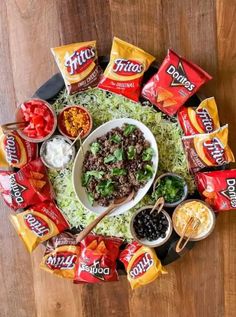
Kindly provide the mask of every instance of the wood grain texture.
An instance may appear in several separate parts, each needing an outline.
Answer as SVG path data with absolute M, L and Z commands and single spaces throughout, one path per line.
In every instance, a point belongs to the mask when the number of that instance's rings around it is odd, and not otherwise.
M 236 0 L 230 0 L 109 0 L 40 0 L 1 0 L 0 5 L 0 59 L 1 63 L 0 74 L 1 83 L 0 87 L 1 121 L 7 121 L 12 117 L 16 103 L 27 98 L 46 80 L 57 70 L 49 49 L 54 46 L 93 39 L 97 40 L 100 54 L 108 54 L 111 46 L 111 40 L 114 35 L 137 45 L 156 56 L 158 63 L 162 61 L 169 47 L 197 63 L 214 76 L 213 80 L 203 88 L 203 92 L 208 96 L 215 94 L 222 123 L 230 122 L 230 144 L 236 154 L 236 143 L 234 129 L 236 122 L 236 73 L 236 46 L 235 42 L 236 24 Z M 214 233 L 207 240 L 200 242 L 183 258 L 167 267 L 169 274 L 160 278 L 151 285 L 132 291 L 124 276 L 118 283 L 99 285 L 74 285 L 70 282 L 55 277 L 39 269 L 43 251 L 40 247 L 32 256 L 28 255 L 17 237 L 8 220 L 9 209 L 1 203 L 0 261 L 0 300 L 1 304 L 0 317 L 115 317 L 151 317 L 155 316 L 166 317 L 230 317 L 236 315 L 236 212 L 222 213 L 218 218 Z

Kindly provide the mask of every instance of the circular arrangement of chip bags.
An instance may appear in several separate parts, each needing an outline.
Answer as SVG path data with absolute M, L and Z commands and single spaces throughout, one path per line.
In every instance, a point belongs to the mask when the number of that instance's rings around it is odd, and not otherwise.
M 165 266 L 185 254 L 184 249 L 191 249 L 194 243 L 208 236 L 213 230 L 217 213 L 236 208 L 236 170 L 229 169 L 229 163 L 234 161 L 234 156 L 228 144 L 228 124 L 221 127 L 214 96 L 201 101 L 195 93 L 212 77 L 198 66 L 170 50 L 159 68 L 151 64 L 156 58 L 136 46 L 114 37 L 110 57 L 98 57 L 96 41 L 71 44 L 51 49 L 61 73 L 55 75 L 34 93 L 33 98 L 21 103 L 17 111 L 16 123 L 2 123 L 0 133 L 0 192 L 6 204 L 13 210 L 10 220 L 30 253 L 41 243 L 45 246 L 45 253 L 40 265 L 42 269 L 61 277 L 70 279 L 77 283 L 97 283 L 118 280 L 120 274 L 126 273 L 132 289 L 153 282 L 159 275 L 168 273 Z

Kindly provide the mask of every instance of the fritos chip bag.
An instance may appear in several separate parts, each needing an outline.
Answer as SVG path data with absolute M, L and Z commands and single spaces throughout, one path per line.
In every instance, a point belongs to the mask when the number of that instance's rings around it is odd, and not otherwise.
M 147 99 L 165 113 L 171 116 L 175 114 L 178 110 L 186 101 L 189 98 L 206 82 L 213 78 L 198 66 L 177 55 L 173 50 L 169 49 L 167 55 L 158 71 L 147 83 L 142 90 L 142 96 Z
M 99 88 L 124 96 L 132 100 L 138 102 L 141 90 L 141 84 L 144 73 L 149 67 L 151 63 L 155 60 L 155 58 L 141 49 L 118 38 L 114 36 L 110 57 L 110 61 L 98 85 Z
M 46 202 L 44 203 L 38 204 L 28 208 L 26 211 L 22 212 L 12 215 L 10 215 L 10 219 L 13 225 L 19 236 L 23 241 L 28 251 L 31 252 L 41 243 L 58 234 L 59 233 L 69 229 L 69 225 L 60 211 L 57 207 L 54 202 Z
M 88 235 L 85 239 L 81 241 L 81 253 L 78 260 L 76 267 L 76 273 L 74 281 L 76 283 L 86 282 L 87 283 L 96 283 L 112 281 L 118 281 L 118 274 L 116 270 L 116 260 L 119 254 L 119 248 L 122 243 L 122 240 L 118 238 L 111 238 L 100 236 L 92 235 Z
M 66 232 L 62 232 L 64 233 L 59 234 L 47 241 L 46 250 L 44 256 L 40 265 L 40 269 L 41 268 L 47 271 L 60 277 L 65 278 L 74 279 L 75 273 L 75 267 L 78 257 L 80 253 L 80 246 L 77 245 L 76 240 L 76 236 Z
M 15 210 L 22 208 L 28 207 L 29 205 L 36 204 L 43 202 L 47 200 L 51 200 L 54 198 L 54 194 L 47 173 L 46 169 L 42 162 L 40 158 L 30 162 L 22 168 L 16 173 L 8 171 L 0 171 L 0 192 L 4 200 L 8 206 Z
M 195 176 L 196 181 L 198 190 L 203 197 L 205 201 L 211 205 L 215 211 L 220 211 L 225 210 L 236 209 L 236 170 L 235 169 L 231 170 L 226 170 L 198 173 Z
M 143 285 L 149 284 L 162 274 L 166 274 L 167 272 L 162 265 L 160 261 L 157 257 L 154 249 L 144 246 L 139 245 L 136 241 L 128 245 L 120 254 L 119 260 L 123 263 L 127 272 L 127 277 L 130 283 L 132 289 L 138 288 Z
M 37 144 L 29 142 L 20 137 L 17 132 L 10 132 L 5 135 L 0 127 L 0 169 L 6 170 L 10 167 L 21 168 L 29 162 L 37 158 Z
M 54 48 L 50 48 L 54 57 L 64 79 L 68 94 L 72 94 L 78 92 L 84 91 L 91 87 L 96 87 L 99 80 L 102 72 L 100 66 L 98 66 L 96 43 L 96 41 L 89 41 L 87 42 L 75 43 Z
M 202 169 L 206 167 L 222 166 L 223 165 L 234 161 L 234 156 L 228 144 L 228 125 L 226 125 L 221 128 L 213 132 L 206 134 L 198 134 L 191 136 L 186 136 L 182 138 L 183 143 L 184 147 L 187 157 L 190 170 L 195 173 Z
M 201 102 L 199 106 L 195 109 L 191 107 L 183 107 L 179 110 L 178 115 L 178 120 L 183 131 L 186 136 L 191 135 L 202 133 L 210 133 L 220 128 L 220 125 L 217 107 L 214 96 L 206 99 Z

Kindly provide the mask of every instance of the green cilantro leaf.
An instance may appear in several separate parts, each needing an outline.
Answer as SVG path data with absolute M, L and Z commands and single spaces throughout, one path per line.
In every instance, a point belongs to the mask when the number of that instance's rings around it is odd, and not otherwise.
M 120 135 L 114 134 L 116 135 L 112 135 L 110 139 L 112 141 L 115 143 L 117 143 L 117 144 L 121 142 L 121 138 L 122 139 Z
M 154 154 L 154 150 L 150 147 L 146 149 L 145 149 L 142 154 L 142 160 L 145 161 L 150 161 L 152 158 Z
M 133 146 L 129 146 L 128 149 L 127 154 L 128 160 L 133 160 L 135 158 L 136 154 L 136 148 Z
M 113 181 L 109 180 L 104 180 L 100 182 L 96 187 L 97 192 L 98 192 L 104 197 L 110 196 L 113 193 L 114 189 L 114 185 Z
M 124 135 L 127 136 L 131 134 L 135 129 L 136 131 L 136 126 L 131 124 L 127 124 L 125 127 L 124 131 Z
M 100 144 L 98 142 L 94 142 L 90 145 L 90 149 L 93 155 L 95 155 L 99 152 L 101 147 L 100 148 Z
M 111 171 L 111 175 L 114 176 L 123 176 L 127 174 L 127 171 L 125 169 L 121 168 L 112 168 Z

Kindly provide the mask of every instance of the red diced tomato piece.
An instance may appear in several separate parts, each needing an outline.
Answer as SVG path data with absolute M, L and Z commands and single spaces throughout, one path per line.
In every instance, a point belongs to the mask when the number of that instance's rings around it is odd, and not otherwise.
M 30 121 L 30 116 L 27 112 L 23 112 L 23 116 L 25 121 Z
M 34 100 L 30 100 L 31 105 L 36 106 L 42 107 L 41 106 L 45 104 L 40 101 Z
M 46 114 L 46 109 L 42 107 L 43 108 L 36 107 L 34 110 L 34 114 L 35 114 L 43 116 Z
M 37 128 L 37 126 L 42 128 L 43 126 L 44 128 L 44 120 L 42 116 L 36 115 L 32 117 L 32 122 Z
M 50 122 L 54 119 L 53 118 L 52 116 L 51 113 L 47 113 L 49 114 L 45 115 L 44 119 L 46 122 Z
M 36 131 L 37 130 L 31 130 L 26 128 L 23 130 L 25 134 L 29 137 L 33 138 L 37 136 Z
M 49 133 L 51 132 L 53 127 L 53 123 L 47 123 L 44 129 L 45 129 L 46 132 Z

